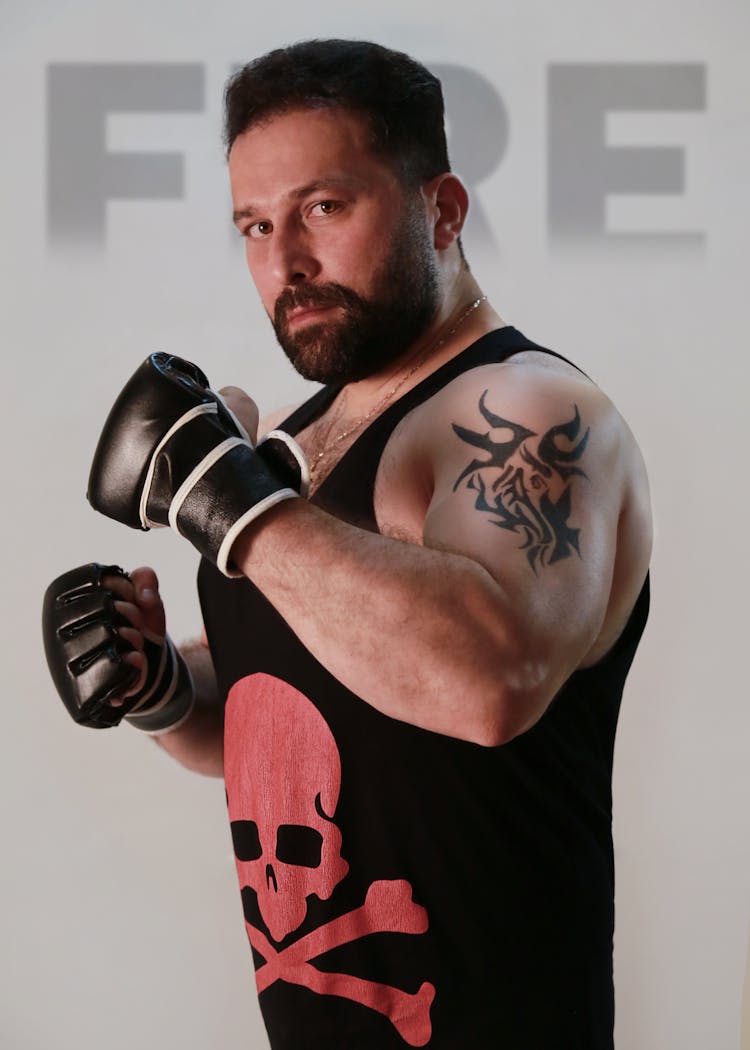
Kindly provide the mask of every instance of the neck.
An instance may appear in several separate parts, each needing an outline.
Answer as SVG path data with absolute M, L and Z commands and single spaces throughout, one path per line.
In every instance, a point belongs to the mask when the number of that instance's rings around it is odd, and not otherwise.
M 381 398 L 396 384 L 403 383 L 405 391 L 412 380 L 408 373 L 414 372 L 413 382 L 418 382 L 484 334 L 506 324 L 485 299 L 472 309 L 476 301 L 484 298 L 480 287 L 470 272 L 462 271 L 445 295 L 429 326 L 398 360 L 389 364 L 386 368 L 362 380 L 347 385 L 344 391 L 346 406 L 344 410 L 348 416 L 364 412 Z

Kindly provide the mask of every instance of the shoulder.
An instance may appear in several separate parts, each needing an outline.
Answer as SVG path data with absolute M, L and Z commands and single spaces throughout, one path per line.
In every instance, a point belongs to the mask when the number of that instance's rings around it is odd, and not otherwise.
M 379 475 L 379 495 L 400 506 L 408 506 L 410 521 L 422 520 L 428 508 L 443 500 L 476 498 L 476 489 L 484 485 L 496 486 L 510 478 L 517 484 L 533 485 L 540 495 L 548 489 L 551 481 L 585 491 L 612 526 L 625 504 L 637 502 L 647 511 L 649 499 L 645 467 L 633 434 L 611 400 L 593 381 L 569 363 L 538 351 L 522 352 L 506 362 L 477 366 L 461 374 L 408 414 L 396 428 L 383 455 Z
M 425 404 L 426 411 L 437 415 L 479 407 L 480 400 L 526 413 L 531 412 L 534 419 L 545 420 L 551 411 L 558 410 L 566 402 L 585 404 L 589 410 L 599 415 L 614 414 L 612 402 L 594 382 L 570 363 L 539 352 L 524 352 L 505 362 L 483 365 L 470 369 L 454 379 Z
M 475 462 L 507 463 L 518 455 L 528 463 L 530 455 L 540 464 L 555 469 L 571 469 L 585 456 L 588 466 L 605 475 L 610 487 L 619 469 L 626 470 L 628 461 L 638 452 L 633 436 L 613 402 L 594 382 L 570 364 L 548 355 L 532 351 L 502 363 L 480 366 L 463 373 L 416 410 L 409 422 L 409 440 L 415 454 L 437 479 L 442 475 L 450 476 Z

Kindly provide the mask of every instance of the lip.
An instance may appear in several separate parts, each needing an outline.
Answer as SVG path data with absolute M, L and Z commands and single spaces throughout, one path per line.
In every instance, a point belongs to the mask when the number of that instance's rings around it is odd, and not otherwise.
M 316 320 L 321 315 L 336 308 L 334 305 L 323 305 L 319 306 L 296 307 L 287 315 L 287 320 L 290 325 L 297 325 Z

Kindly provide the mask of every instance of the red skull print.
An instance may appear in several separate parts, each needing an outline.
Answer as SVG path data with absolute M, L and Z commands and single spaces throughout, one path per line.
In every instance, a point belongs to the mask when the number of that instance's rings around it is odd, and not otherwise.
M 307 915 L 309 897 L 327 901 L 350 868 L 342 853 L 342 833 L 334 821 L 341 785 L 341 763 L 337 744 L 326 720 L 306 696 L 282 680 L 258 672 L 235 683 L 227 698 L 225 726 L 225 781 L 240 886 L 254 889 L 262 918 L 276 946 L 301 926 Z M 250 944 L 265 960 L 255 972 L 259 994 L 278 980 L 306 987 L 322 995 L 335 995 L 357 1002 L 384 1015 L 410 1046 L 426 1046 L 431 1036 L 430 1008 L 436 993 L 433 985 L 424 981 L 415 993 L 352 975 L 318 970 L 312 960 L 335 948 L 374 933 L 424 934 L 428 928 L 427 911 L 413 900 L 411 883 L 402 879 L 372 881 L 362 905 L 321 925 L 279 950 L 262 931 L 246 921 Z
M 225 776 L 240 885 L 255 889 L 261 915 L 276 943 L 301 925 L 307 914 L 307 898 L 313 895 L 326 901 L 349 869 L 341 854 L 342 834 L 332 819 L 339 798 L 341 771 L 338 749 L 327 723 L 306 697 L 281 680 L 265 675 L 255 675 L 236 684 L 228 698 L 226 738 L 232 743 L 225 757 Z

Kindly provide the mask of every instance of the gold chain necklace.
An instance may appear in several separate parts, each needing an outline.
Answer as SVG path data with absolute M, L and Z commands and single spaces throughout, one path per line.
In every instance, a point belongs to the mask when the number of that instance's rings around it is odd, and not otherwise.
M 334 448 L 366 424 L 385 408 L 405 384 L 448 339 L 452 337 L 467 317 L 471 314 L 487 299 L 487 295 L 482 295 L 471 303 L 451 329 L 430 346 L 412 367 L 368 413 L 358 419 L 349 427 L 330 440 L 324 440 L 323 447 L 310 454 L 309 459 L 310 478 L 313 478 L 318 467 L 325 456 L 331 453 Z

